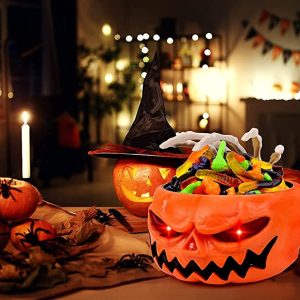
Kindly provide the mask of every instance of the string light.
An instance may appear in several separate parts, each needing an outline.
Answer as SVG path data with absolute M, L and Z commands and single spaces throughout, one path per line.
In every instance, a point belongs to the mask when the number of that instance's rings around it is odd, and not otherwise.
M 150 36 L 149 35 L 148 33 L 144 33 L 143 36 L 144 39 L 147 40 L 148 40 Z
M 133 39 L 131 35 L 127 35 L 125 39 L 127 42 L 131 42 Z
M 209 117 L 209 113 L 208 112 L 204 112 L 202 116 L 203 116 L 204 119 L 208 119 Z
M 172 44 L 174 41 L 172 37 L 168 37 L 170 38 L 167 38 L 167 42 L 168 44 Z
M 205 64 L 201 67 L 204 69 L 208 69 L 208 66 L 209 65 Z
M 149 49 L 147 47 L 143 47 L 141 50 L 141 52 L 145 54 L 149 52 Z
M 105 36 L 109 36 L 111 33 L 112 29 L 110 25 L 106 23 L 106 25 L 105 23 L 102 27 L 102 32 Z
M 137 37 L 138 42 L 139 41 L 142 41 L 143 39 L 143 35 L 141 34 L 140 33 Z
M 181 40 L 181 42 L 185 43 L 186 41 L 187 43 L 187 38 L 186 37 L 182 37 Z
M 206 49 L 205 48 L 204 53 L 206 56 L 210 56 L 211 54 L 211 50 L 210 49 Z
M 145 66 L 144 62 L 140 61 L 142 62 L 139 62 L 139 68 L 144 68 Z
M 143 44 L 142 42 L 139 46 L 140 49 L 144 48 L 145 46 L 144 42 Z
M 119 34 L 115 34 L 114 39 L 116 40 L 120 40 L 121 36 Z
M 207 34 L 206 32 L 206 36 L 205 34 L 206 39 L 210 40 L 211 38 L 212 40 L 213 36 L 209 31 Z
M 193 34 L 192 36 L 192 40 L 195 41 L 197 41 L 199 38 L 197 34 Z
M 142 72 L 141 75 L 142 78 L 145 78 L 147 74 L 146 72 Z
M 113 81 L 113 75 L 111 73 L 107 73 L 105 76 L 105 78 L 104 78 L 106 83 L 109 84 Z
M 12 92 L 8 92 L 7 98 L 8 97 L 10 99 L 12 99 L 14 97 L 14 93 Z
M 143 62 L 148 63 L 150 60 L 148 56 L 144 56 L 146 57 L 143 57 Z
M 153 37 L 153 40 L 158 41 L 160 40 L 160 36 L 157 34 L 156 33 Z

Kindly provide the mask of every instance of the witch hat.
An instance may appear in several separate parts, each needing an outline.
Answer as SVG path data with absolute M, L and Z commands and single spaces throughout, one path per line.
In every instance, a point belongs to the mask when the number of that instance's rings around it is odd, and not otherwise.
M 149 67 L 143 86 L 142 98 L 134 121 L 126 136 L 122 145 L 118 144 L 105 144 L 100 148 L 89 152 L 89 155 L 112 158 L 132 157 L 141 158 L 150 157 L 167 159 L 186 159 L 187 155 L 178 152 L 178 149 L 172 148 L 162 150 L 159 147 L 160 144 L 170 138 L 175 136 L 176 134 L 174 130 L 169 124 L 167 120 L 164 105 L 164 101 L 160 85 L 159 62 L 157 52 L 155 55 Z M 175 149 L 177 153 L 173 153 Z

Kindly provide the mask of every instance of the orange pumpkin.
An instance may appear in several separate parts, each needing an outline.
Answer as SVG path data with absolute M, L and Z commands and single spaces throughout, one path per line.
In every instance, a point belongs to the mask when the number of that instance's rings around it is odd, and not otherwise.
M 0 251 L 1 251 L 5 248 L 8 243 L 9 239 L 9 226 L 5 223 L 0 222 Z
M 153 199 L 154 192 L 158 186 L 170 181 L 175 174 L 175 168 L 169 165 L 162 165 L 155 163 L 150 163 L 146 161 L 130 159 L 119 159 L 114 167 L 113 176 L 113 180 L 115 192 L 118 198 L 125 207 L 131 212 L 136 215 L 144 217 L 147 217 L 148 208 Z
M 215 195 L 185 194 L 173 192 L 160 187 L 156 191 L 153 202 L 149 208 L 148 228 L 150 233 L 152 254 L 160 269 L 166 273 L 184 281 L 201 282 L 212 284 L 240 283 L 253 282 L 265 279 L 281 273 L 297 259 L 300 246 L 300 184 L 291 181 L 289 190 L 270 193 L 251 195 Z
M 49 223 L 43 220 L 36 220 L 30 219 L 26 221 L 13 227 L 10 234 L 10 239 L 12 243 L 15 248 L 21 251 L 27 251 L 28 248 L 39 245 L 43 241 L 50 240 L 56 238 L 57 234 L 56 233 L 56 229 Z
M 0 178 L 0 220 L 11 221 L 21 221 L 26 219 L 31 216 L 36 209 L 38 203 L 40 199 L 40 194 L 36 188 L 30 184 L 24 181 L 8 178 Z

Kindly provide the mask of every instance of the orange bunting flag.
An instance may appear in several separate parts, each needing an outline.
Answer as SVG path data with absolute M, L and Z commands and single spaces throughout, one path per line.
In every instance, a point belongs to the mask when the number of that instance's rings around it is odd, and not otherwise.
M 255 48 L 259 46 L 263 43 L 264 43 L 265 39 L 262 35 L 258 35 L 254 38 L 253 45 L 252 43 L 253 48 Z
M 272 59 L 275 60 L 277 59 L 282 52 L 282 48 L 278 46 L 273 46 L 272 55 Z
M 292 57 L 293 55 L 293 60 L 296 66 L 299 66 L 300 64 L 300 51 L 293 51 Z
M 280 21 L 280 25 L 281 33 L 283 36 L 289 28 L 291 24 L 291 22 L 289 20 L 283 19 Z

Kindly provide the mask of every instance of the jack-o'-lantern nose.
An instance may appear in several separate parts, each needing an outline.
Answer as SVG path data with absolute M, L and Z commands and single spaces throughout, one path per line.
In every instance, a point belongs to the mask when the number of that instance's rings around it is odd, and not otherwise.
M 188 251 L 195 252 L 200 256 L 205 255 L 207 247 L 207 240 L 205 236 L 199 236 L 199 234 L 195 231 L 197 230 L 193 230 L 193 232 L 189 235 L 184 244 L 184 250 Z
M 194 235 L 190 236 L 187 240 L 185 244 L 185 249 L 188 250 L 193 251 L 197 250 L 197 245 L 194 237 L 192 236 Z

